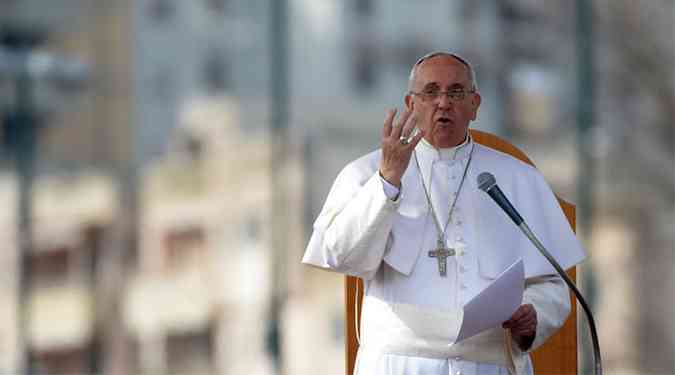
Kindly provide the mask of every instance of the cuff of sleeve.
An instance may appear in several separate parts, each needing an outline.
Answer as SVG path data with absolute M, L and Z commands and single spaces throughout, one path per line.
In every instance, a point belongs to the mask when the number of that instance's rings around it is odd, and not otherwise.
M 378 171 L 378 175 L 383 187 L 384 192 L 388 199 L 392 201 L 397 203 L 400 199 L 400 189 L 385 179 Z

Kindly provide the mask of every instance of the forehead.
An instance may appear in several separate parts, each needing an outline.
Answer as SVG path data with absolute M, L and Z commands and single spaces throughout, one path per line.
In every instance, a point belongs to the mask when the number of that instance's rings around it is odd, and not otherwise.
M 417 67 L 415 77 L 415 85 L 420 86 L 425 86 L 431 84 L 436 84 L 443 87 L 456 85 L 469 86 L 470 82 L 469 70 L 463 63 L 450 56 L 443 55 L 434 57 L 424 61 Z

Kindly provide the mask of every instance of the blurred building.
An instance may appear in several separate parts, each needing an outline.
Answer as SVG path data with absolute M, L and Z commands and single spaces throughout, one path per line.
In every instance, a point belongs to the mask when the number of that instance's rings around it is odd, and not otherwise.
M 28 332 L 19 332 L 17 251 L 7 253 L 3 264 L 2 300 L 7 302 L 0 319 L 3 335 L 0 372 L 16 373 L 21 367 L 16 338 L 21 334 L 27 339 L 34 369 L 48 374 L 128 373 L 273 373 L 273 365 L 267 349 L 267 316 L 272 285 L 269 228 L 270 195 L 275 184 L 269 179 L 271 163 L 269 136 L 264 133 L 266 108 L 246 118 L 258 121 L 244 134 L 239 108 L 245 100 L 231 99 L 238 80 L 243 98 L 256 103 L 265 95 L 265 75 L 255 74 L 268 66 L 260 56 L 266 47 L 260 40 L 267 8 L 250 2 L 206 1 L 197 4 L 158 0 L 140 1 L 82 2 L 84 22 L 77 29 L 48 36 L 47 48 L 86 59 L 94 73 L 89 93 L 74 106 L 44 118 L 52 125 L 41 133 L 35 200 L 35 247 L 27 257 L 29 278 Z M 289 147 L 289 161 L 284 165 L 292 207 L 302 207 L 301 168 L 297 149 Z M 7 247 L 15 249 L 16 210 L 8 210 L 0 221 Z M 301 208 L 287 214 L 288 239 L 297 247 L 301 246 Z M 2 178 L 4 207 L 14 207 L 17 199 L 14 177 Z M 234 69 L 248 71 L 250 81 Z M 36 14 L 45 10 L 33 7 Z
M 207 374 L 236 373 L 274 374 L 272 363 L 266 351 L 266 324 L 272 285 L 270 247 L 270 193 L 274 185 L 269 179 L 270 158 L 268 141 L 265 135 L 248 140 L 237 129 L 236 109 L 230 100 L 220 98 L 193 102 L 181 115 L 181 126 L 174 130 L 170 150 L 164 157 L 148 165 L 142 183 L 140 241 L 136 266 L 123 272 L 130 278 L 118 285 L 126 356 L 125 373 Z M 51 374 L 96 374 L 113 353 L 104 344 L 103 332 L 107 326 L 101 288 L 106 281 L 101 262 L 104 251 L 116 251 L 109 242 L 117 197 L 111 179 L 81 174 L 68 178 L 40 177 L 36 194 L 35 247 L 29 258 L 30 279 L 30 345 L 36 369 Z M 296 155 L 287 167 L 292 207 L 302 207 L 302 164 Z M 302 209 L 287 213 L 289 238 L 294 247 L 303 246 Z M 11 349 L 16 317 L 12 308 L 17 303 L 7 303 L 2 315 L 3 347 Z M 15 199 L 13 178 L 4 177 L 2 202 L 11 207 Z M 7 276 L 1 299 L 12 302 L 14 282 Z M 3 233 L 12 233 L 13 211 L 7 211 L 2 218 Z M 6 350 L 2 359 L 3 371 L 12 372 L 13 350 Z M 8 256 L 3 265 L 3 274 L 10 276 L 15 273 L 16 259 Z M 12 245 L 11 234 L 6 243 Z
M 125 304 L 125 319 L 138 343 L 141 373 L 210 374 L 246 373 L 273 374 L 273 364 L 266 351 L 266 324 L 272 287 L 270 245 L 270 199 L 274 183 L 269 179 L 270 157 L 267 136 L 246 139 L 237 128 L 238 121 L 234 104 L 223 98 L 195 102 L 181 116 L 181 124 L 172 140 L 172 151 L 148 171 L 142 198 L 141 240 L 138 271 L 131 281 Z M 302 166 L 299 158 L 293 157 L 286 168 L 292 194 L 289 198 L 293 207 L 301 207 Z M 300 210 L 287 213 L 289 240 L 297 246 L 302 242 L 301 214 Z
M 44 177 L 35 192 L 34 229 L 35 233 L 33 251 L 27 256 L 28 294 L 29 327 L 23 338 L 27 340 L 37 370 L 58 373 L 73 371 L 84 373 L 90 366 L 96 354 L 97 339 L 95 319 L 97 263 L 103 249 L 104 234 L 115 213 L 114 191 L 110 180 L 104 176 L 89 173 L 74 178 Z M 16 340 L 19 326 L 17 313 L 18 297 L 18 286 L 15 279 L 19 262 L 16 251 L 17 242 L 14 233 L 16 220 L 15 211 L 6 210 L 0 220 L 6 250 L 2 265 L 3 281 L 2 285 L 3 313 L 0 323 L 3 339 L 0 361 L 0 372 L 16 373 L 19 365 L 16 361 L 20 352 Z M 15 180 L 5 174 L 2 179 L 2 199 L 4 207 L 12 207 L 16 199 Z

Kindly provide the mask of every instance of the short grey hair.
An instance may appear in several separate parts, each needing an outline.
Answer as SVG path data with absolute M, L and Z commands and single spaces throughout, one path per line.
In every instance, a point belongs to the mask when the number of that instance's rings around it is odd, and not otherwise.
M 442 51 L 436 51 L 427 54 L 418 59 L 417 61 L 413 66 L 410 72 L 408 84 L 408 89 L 411 90 L 416 77 L 416 73 L 418 66 L 422 64 L 425 61 L 437 56 L 446 56 L 451 57 L 457 60 L 461 63 L 466 67 L 468 71 L 471 84 L 471 89 L 478 92 L 478 86 L 475 71 L 473 67 L 469 61 L 461 56 L 455 53 L 448 52 Z

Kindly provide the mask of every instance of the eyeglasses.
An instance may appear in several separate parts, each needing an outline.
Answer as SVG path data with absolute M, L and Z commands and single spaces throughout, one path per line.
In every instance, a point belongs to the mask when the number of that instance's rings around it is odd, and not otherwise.
M 421 100 L 430 102 L 439 99 L 442 95 L 446 96 L 450 99 L 455 102 L 459 102 L 465 99 L 467 94 L 471 94 L 477 92 L 474 90 L 468 90 L 458 89 L 447 91 L 442 91 L 438 89 L 430 89 L 419 92 L 410 91 L 410 94 L 419 96 L 423 99 Z

